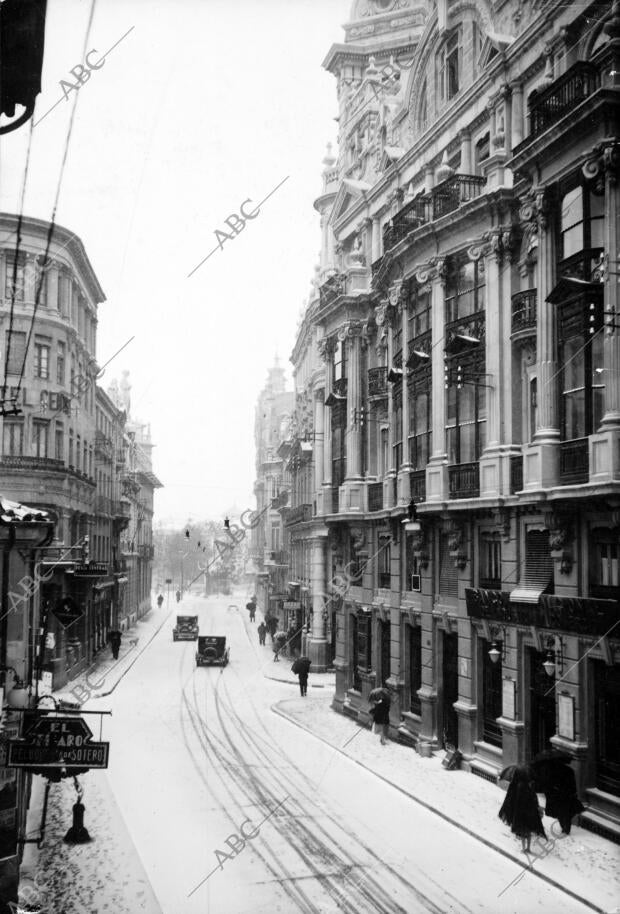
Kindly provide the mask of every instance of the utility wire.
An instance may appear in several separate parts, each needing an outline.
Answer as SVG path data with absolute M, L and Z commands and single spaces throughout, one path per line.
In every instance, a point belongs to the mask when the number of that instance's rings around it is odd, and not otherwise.
M 14 310 L 17 287 L 17 279 L 19 252 L 22 239 L 21 235 L 25 198 L 32 142 L 33 126 L 33 118 L 31 118 L 27 150 L 20 197 L 20 203 L 16 234 L 17 238 L 14 256 L 10 307 L 5 359 L 4 378 L 0 403 L 0 412 L 4 412 L 8 375 L 8 371 L 14 320 Z
M 77 105 L 80 93 L 75 93 L 61 163 L 58 180 L 49 227 L 47 232 L 46 245 L 43 260 L 44 267 L 47 263 L 54 231 L 59 199 L 67 161 L 70 142 L 74 124 Z M 35 320 L 40 302 L 45 274 L 42 269 L 36 284 L 36 291 L 33 312 L 28 333 L 21 370 L 17 387 L 17 397 L 19 395 L 25 372 L 27 357 L 34 329 Z M 91 0 L 90 12 L 84 39 L 82 57 L 86 55 L 97 0 Z

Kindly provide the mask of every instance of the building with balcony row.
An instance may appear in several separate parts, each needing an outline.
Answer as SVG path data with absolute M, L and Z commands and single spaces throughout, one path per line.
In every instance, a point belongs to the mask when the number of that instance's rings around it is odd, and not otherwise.
M 6 497 L 43 509 L 55 522 L 54 540 L 37 558 L 42 581 L 33 595 L 36 625 L 40 609 L 48 631 L 43 667 L 52 673 L 56 689 L 80 672 L 105 645 L 110 629 L 125 629 L 150 606 L 153 492 L 160 484 L 152 472 L 149 430 L 136 424 L 129 413 L 129 385 L 126 377 L 106 393 L 96 382 L 99 372 L 96 357 L 97 309 L 105 298 L 80 240 L 65 228 L 55 225 L 48 243 L 49 222 L 24 217 L 17 244 L 18 217 L 2 213 L 0 223 L 4 240 L 0 244 L 0 323 L 2 327 L 2 451 L 0 459 L 0 489 Z M 61 604 L 72 607 L 77 620 L 68 627 L 61 625 L 52 610 Z
M 310 299 L 293 349 L 296 419 L 287 449 L 292 491 L 286 526 L 313 611 L 308 649 L 316 668 L 325 668 L 332 646 L 337 674 L 335 708 L 366 722 L 369 691 L 384 681 L 392 692 L 391 735 L 418 749 L 458 746 L 466 770 L 494 781 L 502 768 L 553 746 L 570 753 L 588 809 L 582 823 L 613 837 L 620 834 L 620 734 L 615 709 L 620 698 L 620 322 L 618 299 L 620 5 L 536 3 L 355 0 L 343 43 L 331 47 L 324 64 L 337 80 L 340 152 L 325 159 L 323 192 L 314 204 L 321 217 L 321 252 Z
M 281 624 L 285 623 L 285 611 L 282 603 L 287 599 L 288 563 L 288 540 L 279 507 L 287 503 L 289 482 L 283 459 L 279 451 L 280 445 L 288 438 L 290 421 L 293 408 L 293 393 L 285 389 L 284 370 L 276 357 L 274 365 L 269 371 L 267 381 L 258 398 L 255 414 L 255 450 L 256 479 L 254 485 L 256 508 L 251 520 L 249 556 L 253 563 L 257 597 L 259 607 L 264 614 L 277 616 Z

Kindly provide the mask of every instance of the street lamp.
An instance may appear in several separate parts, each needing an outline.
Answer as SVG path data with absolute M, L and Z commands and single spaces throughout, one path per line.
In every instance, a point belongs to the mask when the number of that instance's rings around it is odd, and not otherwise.
M 5 666 L 0 668 L 0 671 L 5 673 L 9 672 L 13 673 L 14 679 L 13 688 L 7 693 L 7 703 L 10 709 L 15 710 L 25 710 L 29 705 L 30 697 L 25 684 L 16 670 L 13 667 Z

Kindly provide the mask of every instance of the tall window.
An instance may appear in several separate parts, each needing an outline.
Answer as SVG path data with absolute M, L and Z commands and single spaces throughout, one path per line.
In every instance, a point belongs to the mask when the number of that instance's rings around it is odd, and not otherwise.
M 48 442 L 49 426 L 48 422 L 33 420 L 33 455 L 40 458 L 47 458 L 48 454 Z
M 359 613 L 357 617 L 357 630 L 356 661 L 359 668 L 364 671 L 370 671 L 372 668 L 372 618 L 370 613 Z
M 354 690 L 361 691 L 361 678 L 359 674 L 358 661 L 358 641 L 359 627 L 357 615 L 350 615 L 350 653 L 352 672 L 352 686 Z
M 35 376 L 44 379 L 49 379 L 50 347 L 48 343 L 37 341 L 36 340 L 34 345 L 35 365 Z
M 336 346 L 334 353 L 334 380 L 340 380 L 346 378 L 346 347 L 344 341 L 338 340 Z
M 8 368 L 7 371 L 9 375 L 20 375 L 26 351 L 26 341 L 27 333 L 19 331 L 13 331 L 9 334 L 8 330 L 5 335 L 5 353 L 9 352 Z
M 15 257 L 7 257 L 6 261 L 5 278 L 5 298 L 16 301 L 23 302 L 25 297 L 25 257 L 21 254 L 15 262 Z
M 448 458 L 448 463 L 452 465 L 476 462 L 481 455 L 486 442 L 486 388 L 474 381 L 459 385 L 452 373 L 447 393 L 447 408 L 446 423 Z
M 439 540 L 439 570 L 438 591 L 440 595 L 454 596 L 458 596 L 458 571 L 454 557 L 450 555 L 448 534 L 441 534 Z
M 379 538 L 379 547 L 377 560 L 378 572 L 378 587 L 384 589 L 390 589 L 391 583 L 391 548 L 389 539 Z
M 501 658 L 494 662 L 489 655 L 493 642 L 489 642 L 484 639 L 480 639 L 482 659 L 483 725 L 483 737 L 484 741 L 496 746 L 502 746 L 502 732 L 497 720 L 502 714 L 502 665 Z M 502 646 L 501 642 L 495 642 L 501 655 Z
M 35 280 L 32 292 L 33 300 L 37 301 L 38 294 L 38 306 L 45 308 L 47 305 L 47 288 L 48 274 L 47 272 L 48 266 L 37 260 L 35 263 Z
M 426 130 L 428 123 L 428 112 L 427 89 L 427 83 L 425 78 L 424 80 L 420 94 L 420 99 L 418 111 L 418 117 L 417 122 L 420 133 L 422 133 Z
M 465 253 L 451 258 L 446 284 L 445 303 L 445 317 L 446 323 L 462 319 L 483 310 L 485 306 L 485 273 L 484 260 L 471 261 Z
M 66 344 L 62 341 L 57 341 L 57 383 L 64 386 L 65 380 L 66 356 Z
M 430 368 L 412 374 L 409 379 L 409 460 L 414 470 L 424 470 L 430 458 L 432 431 L 432 407 Z
M 60 270 L 58 277 L 58 309 L 63 317 L 68 317 L 69 315 L 72 292 L 72 284 L 70 276 L 67 272 Z
M 57 422 L 55 428 L 55 448 L 54 457 L 58 460 L 64 460 L 64 429 L 62 424 Z
M 439 83 L 440 100 L 446 102 L 453 98 L 459 91 L 460 69 L 461 60 L 460 37 L 457 29 L 447 38 L 438 55 Z
M 6 456 L 21 456 L 23 453 L 23 419 L 17 419 L 5 418 L 3 424 L 3 454 Z
M 75 469 L 80 471 L 81 447 L 81 436 L 78 434 L 76 438 L 75 459 Z
M 68 461 L 68 465 L 73 466 L 74 464 L 74 439 L 73 435 L 74 435 L 73 429 L 69 428 L 69 440 Z
M 420 698 L 417 694 L 422 685 L 422 646 L 421 635 L 422 631 L 420 626 L 407 626 L 408 632 L 408 643 L 409 688 L 409 706 L 410 711 L 421 716 L 421 702 Z
M 339 486 L 343 483 L 346 471 L 346 422 L 347 416 L 346 401 L 337 403 L 331 408 L 332 440 L 332 486 Z
M 480 538 L 480 544 L 479 583 L 480 587 L 493 590 L 501 590 L 501 541 L 499 537 L 494 535 L 482 534 Z
M 381 428 L 380 441 L 381 453 L 380 458 L 381 462 L 380 465 L 381 475 L 385 476 L 389 469 L 389 430 L 386 428 Z
M 398 471 L 402 463 L 403 454 L 402 433 L 402 383 L 394 384 L 393 403 L 393 468 Z
M 408 307 L 408 339 L 410 343 L 420 337 L 431 329 L 431 287 L 429 283 L 421 286 L 414 285 L 409 296 Z
M 572 440 L 586 437 L 596 431 L 600 424 L 604 411 L 603 334 L 599 332 L 602 322 L 602 306 L 599 300 L 590 300 L 582 295 L 578 300 L 561 308 L 558 321 L 561 406 L 561 433 L 563 440 Z
M 561 198 L 560 217 L 560 260 L 564 260 L 582 251 L 595 248 L 604 248 L 604 228 L 605 200 L 604 193 L 598 194 L 593 193 L 589 188 L 580 184 L 567 191 Z M 580 278 L 589 279 L 587 275 Z
M 590 553 L 590 592 L 593 596 L 610 599 L 620 599 L 620 528 L 606 529 L 601 528 L 593 530 L 590 539 L 591 544 Z

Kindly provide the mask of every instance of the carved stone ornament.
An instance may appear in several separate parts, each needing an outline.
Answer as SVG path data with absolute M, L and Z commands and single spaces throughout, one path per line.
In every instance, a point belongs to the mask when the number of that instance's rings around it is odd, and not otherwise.
M 366 545 L 366 535 L 363 529 L 351 529 L 351 544 L 353 551 L 356 555 L 359 555 Z
M 336 347 L 336 340 L 332 337 L 328 337 L 322 339 L 317 342 L 317 347 L 321 360 L 327 363 L 335 351 Z
M 571 525 L 569 519 L 558 518 L 554 518 L 549 522 L 554 525 L 549 531 L 549 544 L 551 552 L 562 550 L 573 538 Z
M 465 531 L 463 527 L 453 522 L 448 531 L 448 545 L 450 554 L 455 560 L 455 566 L 461 570 L 465 568 L 468 561 L 468 557 L 465 548 Z
M 396 280 L 390 287 L 388 291 L 388 295 L 390 304 L 395 308 L 399 307 L 401 303 L 401 293 L 403 285 L 403 280 Z

